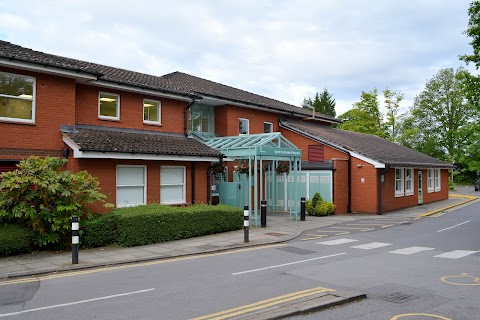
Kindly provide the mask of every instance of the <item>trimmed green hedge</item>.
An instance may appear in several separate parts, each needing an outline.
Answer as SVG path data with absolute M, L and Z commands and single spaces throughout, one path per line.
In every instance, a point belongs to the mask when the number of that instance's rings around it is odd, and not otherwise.
M 32 242 L 33 232 L 26 228 L 18 225 L 8 224 L 0 225 L 0 256 L 6 256 L 31 251 L 32 247 Z
M 86 223 L 83 244 L 89 246 L 103 246 L 113 242 L 123 246 L 136 246 L 187 238 L 241 229 L 243 225 L 243 213 L 241 209 L 223 205 L 198 205 L 187 207 L 174 207 L 159 205 L 142 206 L 116 209 L 111 213 Z

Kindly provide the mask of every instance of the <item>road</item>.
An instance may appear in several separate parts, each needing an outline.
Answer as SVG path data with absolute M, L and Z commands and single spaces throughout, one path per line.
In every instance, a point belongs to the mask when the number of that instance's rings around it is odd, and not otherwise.
M 390 319 L 394 320 L 433 319 L 480 319 L 479 295 L 480 291 L 480 215 L 480 201 L 467 206 L 430 218 L 400 220 L 392 216 L 372 217 L 361 221 L 366 226 L 337 225 L 336 233 L 323 229 L 313 230 L 288 243 L 266 247 L 244 249 L 212 254 L 45 276 L 34 279 L 20 279 L 8 282 L 0 282 L 0 319 L 191 319 L 293 293 L 320 287 L 343 292 L 365 292 L 367 299 L 322 311 L 288 319 Z

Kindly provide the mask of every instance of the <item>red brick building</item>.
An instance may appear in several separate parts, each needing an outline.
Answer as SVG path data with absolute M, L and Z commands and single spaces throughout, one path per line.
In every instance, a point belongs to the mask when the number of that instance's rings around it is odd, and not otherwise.
M 269 98 L 179 72 L 175 72 L 160 77 L 48 54 L 0 41 L 0 171 L 11 170 L 16 162 L 31 155 L 68 157 L 68 169 L 73 171 L 86 170 L 100 179 L 101 190 L 118 206 L 152 203 L 181 204 L 211 201 L 213 192 L 209 167 L 213 162 L 222 161 L 226 157 L 217 149 L 209 146 L 200 138 L 279 133 L 301 150 L 302 169 L 330 171 L 331 179 L 324 179 L 329 183 L 336 213 L 358 212 L 377 213 L 448 198 L 448 169 L 453 167 L 449 164 L 377 137 L 334 129 L 339 120 Z M 236 162 L 226 160 L 230 180 Z

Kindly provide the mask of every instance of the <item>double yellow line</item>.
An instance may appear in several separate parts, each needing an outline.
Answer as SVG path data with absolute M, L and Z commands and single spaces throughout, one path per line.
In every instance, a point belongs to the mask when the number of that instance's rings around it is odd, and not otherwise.
M 332 289 L 321 287 L 317 287 L 315 288 L 309 289 L 296 292 L 276 297 L 250 304 L 211 314 L 191 319 L 192 320 L 217 320 L 226 319 L 234 317 L 251 312 L 257 311 L 263 309 L 306 297 L 321 293 L 337 291 Z

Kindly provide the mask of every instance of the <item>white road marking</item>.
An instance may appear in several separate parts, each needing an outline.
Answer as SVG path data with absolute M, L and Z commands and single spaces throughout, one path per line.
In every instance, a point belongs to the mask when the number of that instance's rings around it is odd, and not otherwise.
M 390 253 L 408 255 L 416 253 L 423 251 L 432 250 L 434 250 L 434 248 L 424 247 L 412 246 L 414 247 L 410 247 L 393 251 L 390 251 Z
M 439 230 L 436 232 L 440 232 L 454 228 L 467 223 L 471 221 L 469 220 L 464 222 L 463 222 L 459 224 L 455 225 L 454 226 Z
M 387 243 L 374 242 L 365 244 L 361 245 L 353 246 L 350 248 L 360 249 L 364 249 L 366 250 L 379 248 L 391 245 L 392 244 Z
M 332 245 L 336 245 L 348 243 L 353 242 L 355 242 L 359 240 L 351 239 L 342 238 L 342 239 L 331 240 L 329 241 L 318 242 L 315 244 Z
M 336 254 L 325 256 L 309 259 L 299 261 L 288 263 L 277 265 L 267 267 L 256 269 L 232 273 L 232 275 L 237 275 L 249 273 L 271 269 L 280 267 L 285 266 L 302 263 L 316 260 L 328 258 L 343 255 L 347 253 L 339 253 L 337 254 Z
M 154 288 L 150 288 L 150 289 L 141 290 L 137 291 L 124 293 L 120 294 L 112 295 L 84 300 L 76 301 L 77 302 L 66 303 L 55 305 L 37 308 L 25 310 L 22 311 L 3 314 L 0 314 L 0 317 L 5 317 L 17 315 L 25 313 L 27 313 L 57 308 L 80 304 L 85 303 L 102 300 L 120 297 L 130 295 L 147 292 L 155 290 Z
M 448 252 L 434 256 L 434 257 L 452 259 L 456 259 L 464 257 L 478 252 L 478 251 L 459 250 L 453 250 L 455 251 Z

